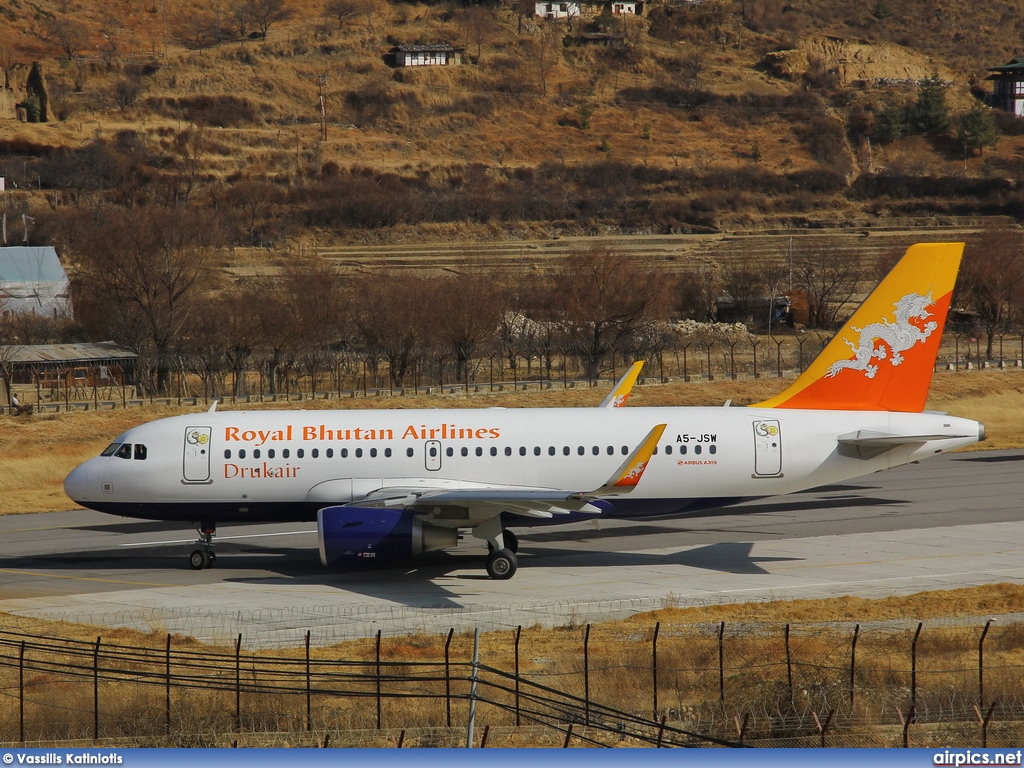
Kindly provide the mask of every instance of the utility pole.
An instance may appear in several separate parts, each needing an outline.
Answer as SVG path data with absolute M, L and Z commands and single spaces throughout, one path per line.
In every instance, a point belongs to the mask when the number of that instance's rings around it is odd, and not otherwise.
M 326 73 L 318 74 L 319 92 L 319 100 L 321 116 L 321 141 L 327 141 L 327 123 L 326 100 L 326 87 L 328 77 Z

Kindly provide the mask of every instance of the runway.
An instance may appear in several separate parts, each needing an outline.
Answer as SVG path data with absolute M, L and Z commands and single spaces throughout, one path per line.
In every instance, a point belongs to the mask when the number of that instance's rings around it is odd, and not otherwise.
M 195 572 L 186 565 L 195 532 L 166 524 L 116 518 L 89 511 L 0 517 L 0 610 L 13 614 L 191 635 L 207 641 L 233 642 L 240 633 L 247 648 L 301 645 L 308 631 L 317 646 L 356 637 L 417 631 L 480 630 L 599 621 L 663 607 L 853 595 L 875 597 L 1003 582 L 1024 583 L 1024 450 L 955 454 L 815 491 L 745 503 L 711 516 L 637 523 L 609 520 L 537 529 L 520 528 L 520 569 L 511 581 L 490 581 L 483 572 L 484 546 L 470 537 L 458 549 L 399 567 L 356 572 L 324 570 L 319 564 L 314 524 L 221 527 L 217 539 L 218 567 Z

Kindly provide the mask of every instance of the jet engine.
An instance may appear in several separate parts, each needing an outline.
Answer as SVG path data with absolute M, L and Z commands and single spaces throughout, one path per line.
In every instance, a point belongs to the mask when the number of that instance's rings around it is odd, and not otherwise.
M 385 508 L 367 508 L 344 506 L 330 506 L 318 510 L 318 531 L 320 558 L 325 567 L 388 565 L 422 553 L 452 547 L 457 544 L 457 530 L 426 524 L 408 511 Z

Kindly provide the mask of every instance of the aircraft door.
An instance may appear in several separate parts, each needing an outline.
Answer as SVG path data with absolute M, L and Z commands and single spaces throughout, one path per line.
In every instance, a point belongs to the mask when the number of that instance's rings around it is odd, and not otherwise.
M 211 483 L 211 442 L 212 428 L 204 426 L 191 426 L 185 428 L 183 452 L 183 481 L 189 483 Z
M 782 450 L 781 427 L 779 420 L 766 419 L 753 421 L 754 443 L 754 470 L 753 477 L 782 477 Z
M 429 471 L 437 471 L 441 469 L 442 457 L 442 450 L 440 441 L 436 440 L 428 440 L 425 444 L 425 468 Z

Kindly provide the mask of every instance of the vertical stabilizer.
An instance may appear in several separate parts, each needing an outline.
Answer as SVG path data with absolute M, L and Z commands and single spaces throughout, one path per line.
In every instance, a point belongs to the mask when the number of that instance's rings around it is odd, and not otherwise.
M 779 395 L 761 403 L 756 407 L 921 412 L 924 407 L 963 250 L 964 243 L 914 244 L 811 364 L 792 385 Z

